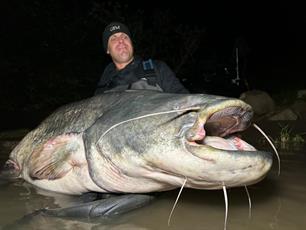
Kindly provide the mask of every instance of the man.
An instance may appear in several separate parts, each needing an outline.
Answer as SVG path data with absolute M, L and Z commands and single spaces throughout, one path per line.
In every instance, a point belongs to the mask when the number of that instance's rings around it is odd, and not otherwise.
M 161 61 L 154 60 L 144 60 L 139 57 L 134 57 L 134 47 L 131 38 L 131 34 L 127 26 L 119 22 L 111 22 L 105 29 L 103 33 L 103 45 L 106 52 L 111 57 L 113 62 L 106 67 L 96 89 L 95 94 L 97 94 L 109 91 L 117 91 L 129 89 L 142 89 L 155 90 L 172 93 L 188 93 L 188 92 L 176 77 L 173 71 L 169 68 L 167 64 Z

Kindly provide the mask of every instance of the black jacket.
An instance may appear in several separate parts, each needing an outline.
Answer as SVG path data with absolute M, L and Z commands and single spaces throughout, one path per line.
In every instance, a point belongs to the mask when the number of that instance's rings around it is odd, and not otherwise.
M 154 69 L 148 72 L 143 70 L 143 59 L 137 57 L 123 69 L 118 71 L 115 66 L 114 63 L 110 63 L 105 69 L 96 89 L 95 94 L 102 93 L 118 86 L 125 85 L 127 86 L 138 81 L 142 78 L 146 78 L 151 79 L 155 83 L 161 88 L 163 92 L 174 93 L 188 93 L 188 90 L 184 88 L 184 87 L 174 73 L 168 66 L 167 64 L 161 61 L 154 60 L 153 63 Z

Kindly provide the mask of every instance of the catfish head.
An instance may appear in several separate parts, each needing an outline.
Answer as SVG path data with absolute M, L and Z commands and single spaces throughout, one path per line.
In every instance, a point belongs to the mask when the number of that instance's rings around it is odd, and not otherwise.
M 229 187 L 243 186 L 257 183 L 265 177 L 272 165 L 272 155 L 268 152 L 257 150 L 239 137 L 239 133 L 245 130 L 250 126 L 253 115 L 251 106 L 238 99 L 219 96 L 200 94 L 170 94 L 145 91 L 128 91 L 123 94 L 110 110 L 105 112 L 90 128 L 85 131 L 83 136 L 90 175 L 94 182 L 105 191 L 114 192 L 130 192 L 137 193 L 168 190 L 180 187 L 186 179 L 186 187 L 198 189 L 220 189 L 224 186 Z

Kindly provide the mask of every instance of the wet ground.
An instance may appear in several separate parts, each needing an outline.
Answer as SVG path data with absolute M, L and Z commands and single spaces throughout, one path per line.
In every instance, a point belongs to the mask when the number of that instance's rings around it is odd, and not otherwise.
M 12 183 L 0 185 L 0 229 L 119 229 L 154 230 L 173 229 L 178 230 L 193 229 L 222 230 L 224 227 L 225 205 L 222 191 L 207 191 L 184 189 L 170 221 L 170 226 L 168 226 L 168 219 L 179 190 L 163 193 L 159 198 L 149 205 L 138 210 L 117 218 L 106 220 L 97 219 L 91 220 L 64 219 L 48 217 L 41 215 L 24 216 L 40 208 L 64 206 L 72 205 L 79 201 L 79 197 L 69 196 L 51 193 L 37 189 L 21 180 Z M 278 148 L 281 159 L 281 176 L 277 175 L 278 167 L 276 158 L 272 169 L 264 180 L 255 185 L 249 186 L 248 189 L 252 202 L 251 210 L 249 209 L 248 198 L 244 188 L 227 189 L 229 206 L 227 229 L 231 230 L 259 230 L 271 229 L 280 230 L 302 230 L 306 224 L 306 147 L 304 143 L 298 146 L 282 146 Z M 0 160 L 1 164 L 7 159 L 13 140 L 9 140 L 0 151 Z M 258 149 L 264 148 L 269 151 L 273 151 L 270 146 L 255 144 Z M 250 134 L 251 143 L 260 139 Z

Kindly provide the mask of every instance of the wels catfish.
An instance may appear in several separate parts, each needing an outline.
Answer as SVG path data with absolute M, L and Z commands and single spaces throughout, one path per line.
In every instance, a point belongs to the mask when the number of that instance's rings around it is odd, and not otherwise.
M 251 106 L 238 99 L 202 94 L 176 94 L 160 93 L 152 91 L 132 91 L 112 92 L 103 94 L 61 107 L 47 118 L 35 129 L 26 135 L 11 153 L 9 159 L 4 166 L 2 175 L 12 178 L 20 178 L 42 189 L 68 194 L 83 194 L 89 192 L 93 192 L 117 194 L 129 194 L 124 197 L 113 198 L 106 204 L 101 202 L 99 208 L 106 208 L 108 211 L 99 209 L 94 215 L 118 214 L 140 206 L 151 199 L 144 194 L 180 188 L 184 182 L 185 187 L 197 189 L 218 189 L 248 185 L 256 183 L 264 178 L 272 166 L 272 154 L 258 150 L 235 135 L 249 127 L 253 114 Z M 84 216 L 88 215 L 95 205 L 90 204 L 84 208 Z M 71 209 L 73 213 L 77 209 L 77 215 L 82 215 L 79 208 Z M 108 210 L 115 207 L 119 207 L 113 213 Z M 64 215 L 69 212 L 62 212 L 57 215 Z

